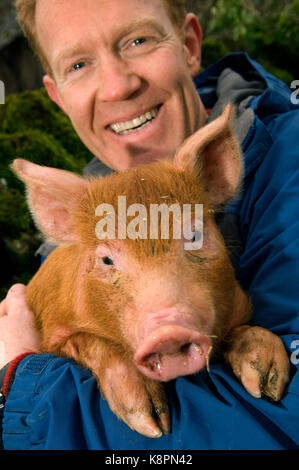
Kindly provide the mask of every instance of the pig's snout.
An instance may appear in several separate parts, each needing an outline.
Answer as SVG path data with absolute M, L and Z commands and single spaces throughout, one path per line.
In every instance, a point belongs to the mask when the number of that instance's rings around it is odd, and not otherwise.
M 149 335 L 142 343 L 135 354 L 134 358 L 137 366 L 141 372 L 149 378 L 161 381 L 168 381 L 182 375 L 187 375 L 198 372 L 206 365 L 207 357 L 210 351 L 211 341 L 209 337 L 197 331 L 181 326 L 171 324 L 162 326 L 151 332 Z

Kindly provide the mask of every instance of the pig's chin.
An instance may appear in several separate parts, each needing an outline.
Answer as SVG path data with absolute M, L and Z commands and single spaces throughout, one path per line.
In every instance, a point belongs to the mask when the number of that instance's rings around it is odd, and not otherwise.
M 199 332 L 183 327 L 175 325 L 165 325 L 153 331 L 142 343 L 136 352 L 134 357 L 137 367 L 143 374 L 152 379 L 162 381 L 168 381 L 179 376 L 187 375 L 195 373 L 205 367 L 211 347 L 211 341 L 209 337 Z

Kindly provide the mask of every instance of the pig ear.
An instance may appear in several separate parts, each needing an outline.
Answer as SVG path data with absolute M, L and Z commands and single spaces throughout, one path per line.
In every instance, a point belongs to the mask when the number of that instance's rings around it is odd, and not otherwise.
M 27 188 L 28 202 L 34 219 L 38 227 L 46 236 L 48 240 L 55 243 L 68 242 L 76 242 L 77 236 L 73 226 L 71 214 L 76 208 L 76 202 L 81 193 L 87 188 L 87 182 L 83 178 L 68 171 L 45 167 L 37 165 L 25 160 L 19 159 L 15 159 L 11 167 L 16 174 L 25 184 Z
M 174 158 L 174 163 L 176 167 L 189 171 L 196 174 L 204 174 L 205 189 L 213 205 L 222 204 L 235 195 L 241 178 L 242 166 L 241 152 L 237 141 L 233 134 L 231 127 L 233 116 L 233 107 L 229 104 L 225 108 L 222 114 L 215 120 L 200 129 L 194 134 L 186 140 L 178 150 Z

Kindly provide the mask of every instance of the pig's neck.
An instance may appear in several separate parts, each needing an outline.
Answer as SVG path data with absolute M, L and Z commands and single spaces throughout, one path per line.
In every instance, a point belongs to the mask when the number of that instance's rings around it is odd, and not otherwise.
M 41 332 L 43 350 L 53 352 L 73 334 L 78 325 L 78 317 L 84 318 L 86 310 L 85 296 L 86 288 L 85 280 L 89 272 L 92 268 L 93 258 L 92 253 L 85 250 L 80 250 L 78 246 L 69 246 L 56 248 L 30 282 L 27 288 L 27 301 L 30 308 L 35 314 L 36 322 L 37 326 Z M 64 276 L 60 276 L 63 269 Z

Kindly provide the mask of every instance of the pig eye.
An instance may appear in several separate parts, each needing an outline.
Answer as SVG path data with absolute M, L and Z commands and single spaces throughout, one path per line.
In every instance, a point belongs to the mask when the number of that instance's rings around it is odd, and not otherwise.
M 202 239 L 202 231 L 200 230 L 195 230 L 194 232 L 193 230 L 193 235 L 191 241 L 191 243 L 198 242 L 200 242 Z
M 189 250 L 198 250 L 202 248 L 203 242 L 203 223 L 201 218 L 195 218 L 190 228 L 190 223 L 187 222 L 185 226 L 183 227 L 184 229 L 184 249 L 188 251 Z
M 114 263 L 112 259 L 113 258 L 107 257 L 103 257 L 102 259 L 104 264 L 109 265 L 114 265 Z

